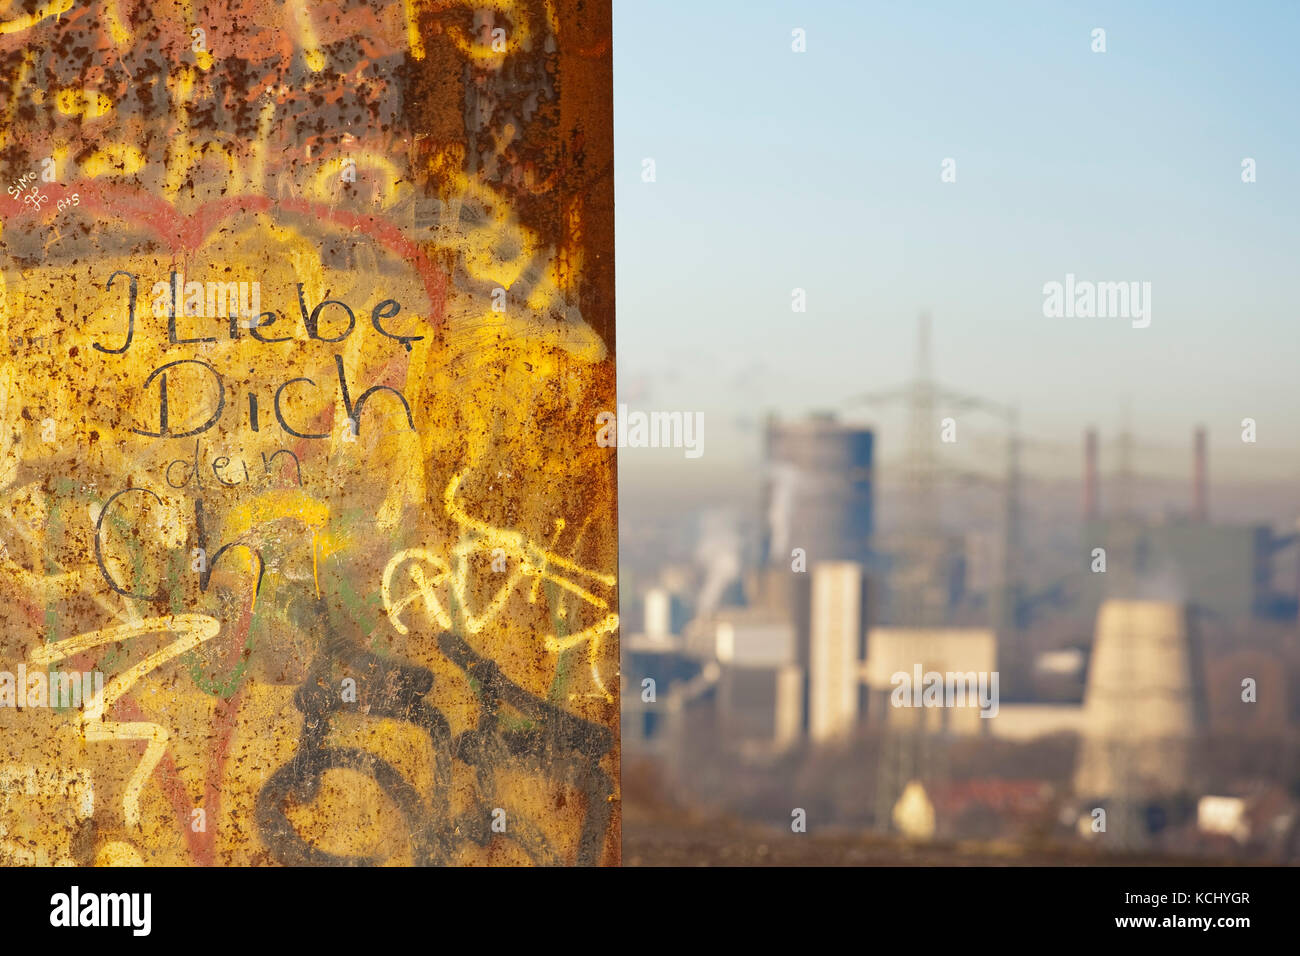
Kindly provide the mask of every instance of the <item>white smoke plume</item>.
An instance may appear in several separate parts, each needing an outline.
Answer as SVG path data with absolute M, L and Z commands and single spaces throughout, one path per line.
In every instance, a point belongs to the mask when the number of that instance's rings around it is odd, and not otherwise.
M 793 464 L 782 462 L 774 462 L 769 465 L 770 494 L 767 518 L 771 536 L 769 550 L 769 555 L 785 555 L 790 548 L 792 511 L 796 491 L 801 479 L 800 470 Z
M 695 559 L 704 569 L 704 578 L 697 605 L 697 613 L 702 616 L 712 613 L 717 607 L 727 587 L 740 576 L 742 568 L 742 543 L 734 513 L 720 509 L 705 511 L 701 516 L 701 536 L 695 552 Z

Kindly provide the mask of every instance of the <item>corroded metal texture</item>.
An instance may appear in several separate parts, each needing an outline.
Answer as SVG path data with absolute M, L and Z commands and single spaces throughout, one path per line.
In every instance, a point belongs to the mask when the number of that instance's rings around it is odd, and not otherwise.
M 595 443 L 595 416 L 614 405 L 611 60 L 609 3 L 586 0 L 180 0 L 0 0 L 0 322 L 0 616 L 0 863 L 329 864 L 617 863 L 619 855 L 615 452 Z

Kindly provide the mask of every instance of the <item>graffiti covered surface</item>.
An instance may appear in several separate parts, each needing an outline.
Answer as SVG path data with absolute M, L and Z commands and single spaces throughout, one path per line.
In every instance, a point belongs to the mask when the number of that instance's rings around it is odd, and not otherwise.
M 0 561 L 4 608 L 0 663 L 0 864 L 614 863 L 618 858 L 616 488 L 612 450 L 595 445 L 594 418 L 614 404 L 609 5 L 549 0 L 498 2 L 14 2 L 0 7 L 0 165 L 7 185 L 0 222 Z

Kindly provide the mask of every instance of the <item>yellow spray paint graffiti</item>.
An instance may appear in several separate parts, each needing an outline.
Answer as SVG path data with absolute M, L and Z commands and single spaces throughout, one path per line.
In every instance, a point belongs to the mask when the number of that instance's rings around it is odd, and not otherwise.
M 612 204 L 607 5 L 542 2 L 191 3 L 155 8 L 133 0 L 0 14 L 0 72 L 13 94 L 0 108 L 0 452 L 0 741 L 0 863 L 149 864 L 358 864 L 617 863 L 618 857 L 616 485 L 612 452 L 595 444 L 595 413 L 613 406 Z M 85 673 L 102 677 L 102 693 L 72 706 L 52 690 Z
M 528 602 L 536 603 L 537 585 L 546 580 L 582 599 L 586 604 L 603 613 L 596 622 L 564 636 L 548 633 L 541 638 L 546 651 L 556 653 L 589 642 L 593 649 L 589 654 L 592 682 L 608 702 L 616 700 L 606 686 L 598 667 L 601 637 L 617 631 L 618 619 L 605 599 L 589 591 L 574 579 L 591 579 L 610 588 L 617 582 L 614 576 L 581 566 L 511 531 L 495 528 L 464 513 L 454 501 L 462 475 L 453 476 L 444 495 L 446 511 L 466 533 L 454 546 L 451 563 L 421 548 L 404 549 L 393 556 L 384 569 L 382 593 L 385 611 L 398 633 L 409 634 L 409 628 L 399 619 L 402 609 L 421 598 L 431 619 L 438 627 L 475 635 L 492 625 L 523 577 L 533 578 Z M 483 612 L 474 616 L 469 609 L 468 574 L 470 555 L 485 549 L 500 557 L 496 559 L 516 564 Z M 414 591 L 396 601 L 393 596 L 394 572 L 405 565 Z M 446 599 L 438 598 L 438 585 L 447 587 Z M 444 601 L 459 612 L 455 618 L 444 608 Z M 422 564 L 434 568 L 434 575 L 427 575 Z M 564 521 L 557 521 L 557 537 L 563 529 Z M 560 616 L 567 619 L 567 608 L 561 607 Z M 553 569 L 572 574 L 572 579 Z

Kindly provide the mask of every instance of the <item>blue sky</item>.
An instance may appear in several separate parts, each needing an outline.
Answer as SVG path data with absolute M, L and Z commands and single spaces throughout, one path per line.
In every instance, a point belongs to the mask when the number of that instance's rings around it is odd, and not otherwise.
M 1137 432 L 1157 442 L 1182 445 L 1197 421 L 1209 425 L 1217 475 L 1285 477 L 1300 472 L 1300 71 L 1300 3 L 1107 3 L 615 2 L 614 31 L 619 368 L 621 397 L 637 408 L 703 409 L 710 416 L 707 455 L 747 458 L 758 452 L 755 434 L 734 422 L 839 405 L 849 394 L 893 385 L 910 374 L 917 312 L 933 316 L 933 366 L 945 384 L 1019 405 L 1027 431 L 1073 446 L 1088 423 L 1113 432 L 1127 397 Z M 1067 274 L 1098 281 L 1138 280 L 1152 283 L 1151 326 L 1137 330 L 1122 318 L 1044 318 L 1042 286 Z M 1258 446 L 1242 446 L 1239 423 L 1247 415 L 1259 421 Z M 808 312 L 791 312 L 791 289 L 807 290 Z M 1244 157 L 1257 160 L 1257 183 L 1240 181 Z M 1092 30 L 1106 29 L 1106 53 L 1091 52 Z M 941 183 L 941 162 L 956 160 L 956 183 Z M 794 28 L 806 30 L 807 52 L 790 50 Z M 644 157 L 655 159 L 656 183 L 641 181 Z

